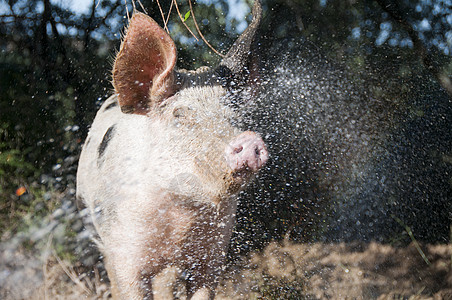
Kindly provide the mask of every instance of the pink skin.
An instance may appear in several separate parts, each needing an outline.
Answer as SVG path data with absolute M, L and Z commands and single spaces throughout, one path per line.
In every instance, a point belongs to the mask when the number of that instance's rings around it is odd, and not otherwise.
M 242 133 L 230 142 L 225 151 L 225 157 L 229 167 L 233 170 L 233 172 L 241 173 L 241 171 L 257 172 L 260 168 L 264 166 L 268 159 L 268 153 L 265 144 L 260 136 L 255 133 L 250 131 L 247 131 Z

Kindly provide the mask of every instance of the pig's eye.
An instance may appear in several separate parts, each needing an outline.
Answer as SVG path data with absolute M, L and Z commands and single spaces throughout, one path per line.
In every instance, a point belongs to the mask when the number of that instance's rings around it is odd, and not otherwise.
M 195 118 L 195 115 L 194 110 L 188 107 L 178 107 L 174 109 L 172 113 L 173 113 L 174 120 L 176 124 L 180 124 L 189 125 L 193 123 Z
M 178 107 L 173 110 L 173 116 L 176 118 L 182 118 L 186 117 L 187 113 L 189 109 L 190 108 L 184 107 Z

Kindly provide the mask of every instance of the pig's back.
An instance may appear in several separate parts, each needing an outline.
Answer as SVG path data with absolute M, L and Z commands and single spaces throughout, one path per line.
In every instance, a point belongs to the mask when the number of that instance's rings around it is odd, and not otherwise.
M 116 94 L 107 99 L 98 111 L 89 132 L 82 149 L 79 162 L 77 176 L 77 198 L 87 204 L 87 192 L 89 195 L 90 186 L 95 185 L 93 179 L 98 177 L 97 157 L 103 155 L 106 148 L 112 135 L 120 113 L 120 109 L 118 104 Z M 98 155 L 93 155 L 96 151 Z
M 136 149 L 141 146 L 133 143 L 141 143 L 143 132 L 145 117 L 125 114 L 121 112 L 116 95 L 113 95 L 103 104 L 97 113 L 82 150 L 80 157 L 77 175 L 77 199 L 89 209 L 92 216 L 96 216 L 94 222 L 101 223 L 105 220 L 101 217 L 113 214 L 118 201 L 125 198 L 120 189 L 128 188 L 129 191 L 139 191 L 141 187 L 129 185 L 136 184 L 133 180 L 135 168 L 139 166 L 137 162 L 143 159 L 130 149 Z M 132 132 L 128 127 L 130 123 L 137 124 Z

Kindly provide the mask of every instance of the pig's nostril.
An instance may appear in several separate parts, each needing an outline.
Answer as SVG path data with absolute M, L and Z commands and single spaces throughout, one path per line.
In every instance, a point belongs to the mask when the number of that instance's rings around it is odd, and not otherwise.
M 260 152 L 261 152 L 259 147 L 257 145 L 255 148 L 255 152 L 256 156 L 260 156 Z
M 229 166 L 232 170 L 239 177 L 245 178 L 247 176 L 258 171 L 266 162 L 268 158 L 268 154 L 264 143 L 258 135 L 252 132 L 244 132 L 233 139 L 226 149 L 226 159 Z

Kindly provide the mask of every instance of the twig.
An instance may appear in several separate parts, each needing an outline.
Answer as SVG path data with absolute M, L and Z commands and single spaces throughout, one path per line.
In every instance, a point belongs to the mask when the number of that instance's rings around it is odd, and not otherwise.
M 108 27 L 108 24 L 107 26 L 106 21 L 110 16 L 116 9 L 118 7 L 121 5 L 121 1 L 119 0 L 117 0 L 111 8 L 105 15 L 102 19 L 102 24 Z
M 124 2 L 126 10 L 127 18 L 130 23 L 130 17 L 127 5 L 127 0 L 124 0 Z M 134 4 L 132 1 L 133 5 L 134 5 Z
M 94 284 L 97 297 L 98 296 L 100 296 L 99 294 L 101 289 L 100 288 L 101 279 L 99 273 L 98 269 L 95 267 L 93 271 L 94 271 Z
M 165 20 L 165 16 L 161 6 L 160 3 L 160 1 L 158 0 L 156 1 L 160 12 L 162 17 L 162 19 L 164 23 L 164 30 L 166 30 L 169 34 L 169 31 L 167 27 L 167 24 Z
M 433 56 L 430 54 L 412 26 L 408 21 L 403 15 L 399 7 L 396 2 L 392 1 L 391 0 L 390 4 L 385 3 L 385 0 L 376 0 L 380 7 L 390 15 L 395 21 L 399 23 L 402 28 L 407 32 L 413 42 L 414 48 L 415 50 L 422 59 L 423 64 L 426 69 L 432 74 L 447 93 L 451 99 L 452 97 L 452 83 L 450 77 L 446 74 L 436 65 L 435 65 Z
M 205 38 L 200 30 L 200 29 L 197 23 L 194 12 L 192 6 L 191 0 L 188 0 L 189 5 L 190 7 L 190 11 L 192 15 L 195 27 L 196 27 L 197 31 L 202 39 L 211 50 L 213 51 L 218 55 L 222 57 L 225 57 L 225 55 L 224 55 L 211 46 L 210 44 Z
M 55 250 L 53 254 L 53 255 L 57 260 L 58 263 L 63 270 L 70 279 L 78 286 L 88 295 L 91 294 L 90 290 L 86 288 L 86 287 L 78 278 L 74 271 L 69 269 L 66 265 L 59 257 L 56 253 Z
M 169 10 L 167 16 L 166 20 L 164 20 L 164 23 L 166 27 L 169 21 L 169 18 L 172 10 L 174 1 L 171 1 Z
M 177 0 L 173 0 L 175 6 L 179 17 L 180 17 L 180 19 L 184 25 L 187 29 L 192 35 L 196 40 L 196 41 L 200 41 L 199 40 L 196 36 L 190 29 L 185 22 L 183 17 L 182 16 L 180 12 L 177 4 Z
M 139 3 L 141 8 L 143 11 L 143 12 L 147 14 L 147 12 L 142 3 L 140 0 L 138 0 L 138 4 Z M 135 10 L 135 7 L 134 8 Z
M 49 283 L 48 280 L 49 276 L 48 271 L 47 265 L 48 267 L 49 258 L 48 251 L 50 251 L 51 245 L 53 238 L 53 234 L 50 234 L 46 245 L 46 249 L 45 251 L 46 255 L 45 260 L 43 264 L 43 268 L 44 284 L 44 299 L 49 299 L 48 296 Z
M 409 226 L 406 225 L 401 219 L 394 215 L 391 215 L 391 217 L 395 220 L 403 227 L 404 227 L 406 232 L 407 232 L 411 239 L 415 247 L 427 265 L 430 265 L 430 263 L 428 259 L 420 247 L 419 243 L 418 243 L 413 234 Z

